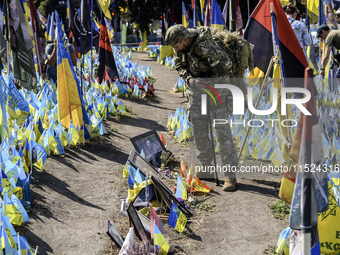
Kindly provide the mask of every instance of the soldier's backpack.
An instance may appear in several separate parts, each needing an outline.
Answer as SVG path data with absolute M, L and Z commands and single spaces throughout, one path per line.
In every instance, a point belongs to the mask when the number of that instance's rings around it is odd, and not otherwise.
M 249 68 L 249 71 L 252 72 L 254 68 L 254 63 L 252 49 L 255 47 L 246 40 L 239 36 L 236 32 L 232 33 L 226 30 L 222 31 L 218 31 L 217 29 L 211 29 L 212 36 L 215 41 L 219 46 L 227 52 L 230 58 L 234 64 L 233 67 L 233 77 L 243 77 L 247 68 Z

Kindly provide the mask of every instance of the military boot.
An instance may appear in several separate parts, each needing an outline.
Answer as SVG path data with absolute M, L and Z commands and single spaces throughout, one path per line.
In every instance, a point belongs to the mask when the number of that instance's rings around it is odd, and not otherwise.
M 236 178 L 234 178 L 226 177 L 225 180 L 223 187 L 223 191 L 234 191 L 236 188 L 237 181 Z

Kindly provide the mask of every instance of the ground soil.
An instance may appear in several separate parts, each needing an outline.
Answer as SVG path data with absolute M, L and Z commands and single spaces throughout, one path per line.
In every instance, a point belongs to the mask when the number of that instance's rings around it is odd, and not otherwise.
M 129 117 L 109 119 L 105 124 L 111 134 L 93 140 L 84 147 L 67 149 L 64 157 L 59 156 L 48 158 L 43 172 L 34 171 L 32 182 L 32 206 L 29 212 L 30 222 L 22 228 L 22 233 L 33 247 L 39 246 L 39 254 L 78 254 L 118 254 L 118 249 L 106 233 L 108 219 L 114 222 L 124 237 L 128 231 L 128 218 L 120 212 L 121 197 L 127 197 L 127 180 L 122 177 L 122 170 L 132 148 L 130 138 L 155 128 L 158 133 L 162 132 L 170 150 L 178 157 L 182 156 L 185 161 L 189 162 L 190 148 L 175 141 L 166 127 L 169 110 L 174 112 L 178 106 L 182 106 L 187 102 L 181 93 L 175 94 L 172 90 L 178 78 L 177 72 L 157 63 L 154 59 L 148 57 L 146 52 L 135 52 L 132 60 L 145 65 L 151 65 L 153 76 L 155 80 L 156 98 L 140 99 L 122 99 L 125 105 L 133 111 Z M 216 186 L 214 182 L 206 182 L 213 190 L 207 200 L 217 206 L 208 211 L 195 209 L 187 229 L 181 235 L 167 225 L 165 229 L 166 235 L 170 240 L 170 245 L 180 254 L 263 254 L 265 249 L 276 244 L 280 232 L 285 228 L 287 223 L 273 218 L 268 205 L 277 200 L 280 180 L 276 178 L 245 178 L 238 178 L 238 190 L 230 193 L 223 192 L 221 187 Z M 247 160 L 241 164 L 258 164 L 259 162 Z

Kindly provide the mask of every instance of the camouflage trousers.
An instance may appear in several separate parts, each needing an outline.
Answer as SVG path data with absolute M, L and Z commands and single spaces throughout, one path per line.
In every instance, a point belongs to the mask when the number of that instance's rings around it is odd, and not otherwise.
M 211 166 L 213 159 L 213 152 L 212 143 L 210 139 L 209 124 L 209 113 L 206 115 L 202 115 L 201 110 L 201 91 L 193 88 L 189 93 L 189 118 L 193 128 L 193 132 L 196 148 L 199 153 L 197 156 L 203 166 Z M 233 140 L 229 124 L 220 124 L 213 127 L 213 121 L 212 126 L 215 131 L 215 134 L 219 143 L 222 162 L 222 166 L 237 166 L 238 161 L 236 147 Z M 230 108 L 232 104 L 231 95 L 229 91 L 225 89 L 220 89 L 218 92 L 222 102 L 222 107 L 217 99 L 217 107 L 209 95 L 207 95 L 208 103 L 208 111 L 210 112 L 211 122 L 214 119 L 228 119 L 228 113 L 231 113 Z M 230 172 L 225 172 L 226 177 L 234 178 L 236 173 Z M 216 143 L 214 143 L 215 147 Z

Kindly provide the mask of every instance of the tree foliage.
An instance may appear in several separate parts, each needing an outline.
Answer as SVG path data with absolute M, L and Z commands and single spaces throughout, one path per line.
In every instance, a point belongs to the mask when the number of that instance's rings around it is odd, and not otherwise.
M 178 19 L 176 20 L 181 21 L 182 1 L 184 2 L 186 6 L 191 5 L 191 0 L 115 0 L 116 5 L 113 12 L 120 14 L 119 7 L 125 8 L 127 7 L 129 11 L 129 15 L 126 18 L 131 22 L 135 22 L 139 24 L 140 30 L 147 30 L 149 24 L 153 21 L 151 20 L 160 19 L 162 15 L 166 12 L 166 2 L 170 8 L 171 7 L 174 12 L 173 14 Z M 248 17 L 248 11 L 247 0 L 239 0 L 239 3 L 241 10 L 244 22 L 244 27 Z M 250 13 L 254 9 L 259 0 L 250 1 Z M 222 11 L 226 1 L 230 0 L 216 0 Z M 196 0 L 196 3 L 199 4 L 200 0 Z

